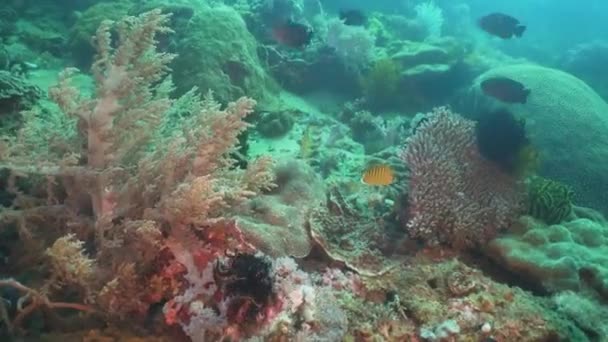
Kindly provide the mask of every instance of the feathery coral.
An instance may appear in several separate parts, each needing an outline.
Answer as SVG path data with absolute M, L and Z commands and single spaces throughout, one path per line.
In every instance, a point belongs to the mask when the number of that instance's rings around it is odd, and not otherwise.
M 245 250 L 244 242 L 233 237 L 241 233 L 231 217 L 230 207 L 272 186 L 271 161 L 264 157 L 249 163 L 247 170 L 236 169 L 230 156 L 238 143 L 238 136 L 249 126 L 243 119 L 252 112 L 256 101 L 243 97 L 223 107 L 209 96 L 201 98 L 195 88 L 175 101 L 169 97 L 171 87 L 168 64 L 173 56 L 157 51 L 156 34 L 171 31 L 167 26 L 169 17 L 154 9 L 137 17 L 128 17 L 116 23 L 103 22 L 95 38 L 97 57 L 92 69 L 97 93 L 91 98 L 85 98 L 69 81 L 75 70 L 67 69 L 49 93 L 61 110 L 52 114 L 57 123 L 49 134 L 53 140 L 47 142 L 40 133 L 44 118 L 35 114 L 28 115 L 23 128 L 16 137 L 2 138 L 0 169 L 6 169 L 13 175 L 9 178 L 11 192 L 22 195 L 0 218 L 3 222 L 16 222 L 22 236 L 44 246 L 45 241 L 56 241 L 46 250 L 55 272 L 40 293 L 23 285 L 23 292 L 31 292 L 32 304 L 29 313 L 41 307 L 69 307 L 79 310 L 91 311 L 89 307 L 73 303 L 54 303 L 45 297 L 48 287 L 65 283 L 83 285 L 82 300 L 87 300 L 110 319 L 144 320 L 151 307 L 173 298 L 189 278 L 184 276 L 186 260 L 201 264 L 200 258 L 223 255 L 226 250 Z M 28 192 L 22 191 L 15 180 L 30 175 L 35 179 Z M 60 232 L 47 229 L 50 223 L 67 229 Z M 82 239 L 94 260 L 84 255 Z M 22 287 L 17 282 L 8 282 L 3 286 Z M 15 317 L 13 324 L 17 327 L 22 319 Z M 35 249 L 30 251 L 33 259 L 37 257 Z M 117 30 L 117 40 L 109 35 Z M 183 255 L 195 256 L 184 260 Z
M 93 279 L 94 265 L 94 260 L 89 258 L 84 254 L 83 249 L 84 242 L 77 239 L 74 234 L 69 234 L 56 240 L 52 246 L 47 249 L 46 253 L 50 258 L 54 273 L 58 280 L 63 283 L 77 284 L 86 289 L 89 284 L 86 283 Z
M 160 10 L 155 10 L 138 17 L 129 17 L 117 24 L 119 45 L 113 49 L 110 31 L 113 27 L 113 22 L 105 21 L 101 24 L 94 39 L 97 49 L 96 61 L 92 68 L 97 87 L 97 98 L 86 100 L 78 99 L 78 91 L 68 85 L 68 79 L 72 71 L 63 72 L 59 85 L 50 89 L 49 94 L 66 114 L 80 119 L 80 124 L 86 128 L 88 166 L 94 170 L 100 170 L 123 166 L 129 158 L 140 151 L 152 128 L 158 124 L 161 116 L 172 104 L 168 98 L 155 98 L 155 85 L 166 77 L 168 70 L 167 65 L 174 56 L 156 51 L 156 33 L 171 32 L 167 25 L 170 16 L 161 14 Z M 96 182 L 92 195 L 93 209 L 99 217 L 107 211 L 104 205 L 104 189 L 108 186 L 107 181 L 100 177 Z
M 474 122 L 452 113 L 447 108 L 438 108 L 422 122 L 413 136 L 409 138 L 403 157 L 410 170 L 409 211 L 410 220 L 407 225 L 410 234 L 414 237 L 421 238 L 431 244 L 445 243 L 460 248 L 470 247 L 487 242 L 501 229 L 508 228 L 519 212 L 522 204 L 522 191 L 520 181 L 503 172 L 492 163 L 481 157 L 475 144 Z

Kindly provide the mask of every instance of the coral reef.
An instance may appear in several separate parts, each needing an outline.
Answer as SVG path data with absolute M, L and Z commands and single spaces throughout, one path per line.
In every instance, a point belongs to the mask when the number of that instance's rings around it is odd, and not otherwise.
M 383 48 L 380 55 L 384 55 L 396 64 L 399 74 L 399 78 L 397 90 L 398 96 L 398 106 L 401 110 L 414 111 L 427 110 L 432 107 L 445 102 L 455 93 L 463 82 L 473 78 L 470 65 L 463 60 L 467 55 L 467 47 L 462 43 L 451 37 L 445 37 L 437 40 L 425 42 L 407 41 L 395 41 Z
M 421 255 L 410 263 L 400 266 L 381 276 L 363 280 L 365 298 L 369 300 L 378 294 L 375 290 L 386 289 L 380 301 L 385 300 L 383 314 L 378 305 L 367 305 L 358 312 L 352 312 L 349 316 L 360 317 L 351 324 L 358 337 L 371 340 L 375 337 L 383 341 L 400 340 L 417 340 L 423 333 L 429 337 L 436 336 L 443 331 L 449 338 L 461 341 L 474 341 L 486 339 L 501 341 L 519 340 L 524 341 L 558 340 L 564 337 L 582 341 L 588 340 L 583 331 L 567 319 L 548 313 L 545 308 L 546 304 L 524 291 L 493 282 L 478 271 L 469 267 L 454 259 L 429 262 Z M 352 304 L 346 306 L 347 310 L 356 306 Z M 388 296 L 387 290 L 392 291 L 392 295 Z M 372 322 L 369 326 L 364 322 Z
M 378 109 L 382 109 L 393 106 L 398 98 L 398 88 L 400 79 L 399 74 L 400 73 L 399 66 L 393 59 L 381 59 L 374 62 L 372 66 L 361 78 L 361 85 L 366 102 L 371 108 Z
M 257 54 L 255 38 L 248 32 L 244 21 L 234 9 L 226 6 L 220 6 L 211 8 L 202 8 L 195 12 L 191 19 L 187 23 L 177 34 L 175 51 L 178 55 L 173 63 L 174 77 L 178 93 L 184 93 L 194 86 L 204 92 L 211 90 L 216 98 L 223 102 L 246 94 L 255 98 L 262 102 L 269 99 L 273 87 L 273 83 L 262 66 Z
M 525 106 L 513 105 L 507 106 L 514 114 L 526 120 L 526 130 L 532 145 L 538 149 L 542 157 L 540 175 L 566 184 L 572 187 L 575 194 L 575 200 L 579 205 L 588 206 L 603 212 L 608 212 L 608 192 L 595 190 L 604 186 L 608 172 L 605 168 L 605 161 L 608 157 L 608 149 L 604 148 L 608 142 L 608 118 L 605 114 L 608 110 L 608 104 L 586 84 L 573 76 L 561 71 L 530 64 L 517 64 L 493 69 L 479 77 L 474 86 L 474 96 L 478 102 L 476 113 L 497 105 L 479 92 L 479 82 L 486 78 L 498 76 L 507 77 L 522 83 L 532 91 Z
M 256 125 L 257 129 L 263 137 L 274 138 L 283 136 L 291 130 L 294 124 L 294 113 L 290 111 L 285 110 L 283 111 L 277 111 L 267 112 L 265 111 L 258 114 L 257 124 Z
M 19 125 L 20 118 L 18 112 L 31 109 L 42 96 L 41 90 L 36 86 L 29 83 L 23 78 L 6 71 L 0 71 L 0 134 L 7 134 L 8 131 L 16 129 Z
M 341 20 L 335 18 L 327 22 L 327 31 L 326 44 L 330 47 L 334 49 L 338 56 L 342 58 L 346 64 L 356 67 L 365 66 L 373 56 L 375 44 L 375 37 L 367 30 L 363 27 L 345 25 Z
M 310 210 L 323 200 L 324 186 L 311 167 L 302 161 L 292 160 L 286 160 L 277 164 L 274 169 L 273 176 L 276 187 L 246 202 L 237 209 L 239 216 L 237 221 L 248 241 L 259 250 L 273 257 L 282 256 L 305 257 L 310 251 L 312 247 L 309 235 L 306 230 L 306 221 Z
M 357 142 L 363 145 L 367 154 L 372 154 L 393 146 L 400 143 L 399 139 L 401 138 L 406 130 L 405 126 L 410 123 L 404 118 L 385 118 L 379 115 L 375 116 L 370 112 L 366 110 L 359 110 L 342 118 L 348 124 L 351 129 L 352 139 Z
M 573 205 L 572 201 L 573 195 L 573 191 L 567 186 L 559 182 L 539 177 L 532 177 L 527 183 L 528 191 L 527 197 L 528 205 L 528 215 L 543 221 L 548 224 L 558 224 L 566 219 L 571 218 Z
M 271 184 L 267 158 L 250 164 L 248 170 L 232 169 L 229 154 L 238 141 L 238 135 L 248 126 L 243 120 L 253 109 L 254 102 L 246 97 L 230 104 L 223 111 L 210 97 L 200 100 L 191 91 L 175 102 L 169 98 L 168 65 L 174 56 L 156 51 L 156 33 L 168 33 L 168 17 L 155 10 L 136 17 L 127 17 L 114 26 L 108 20 L 102 23 L 95 36 L 97 55 L 93 70 L 96 82 L 96 92 L 93 98 L 80 97 L 77 88 L 70 85 L 71 69 L 63 72 L 57 85 L 50 89 L 50 96 L 62 111 L 53 114 L 64 129 L 38 134 L 48 119 L 30 115 L 16 138 L 3 141 L 1 168 L 11 171 L 9 190 L 16 196 L 12 206 L 1 211 L 0 222 L 20 233 L 17 245 L 31 245 L 30 258 L 49 264 L 49 272 L 39 281 L 41 290 L 11 279 L 2 280 L 0 287 L 14 288 L 19 292 L 22 311 L 7 319 L 10 331 L 19 331 L 29 316 L 39 310 L 66 308 L 106 315 L 110 321 L 130 316 L 134 322 L 143 322 L 150 309 L 165 300 L 184 283 L 180 278 L 192 250 L 215 244 L 222 254 L 228 249 L 239 249 L 239 229 L 228 219 L 223 219 L 222 209 L 245 200 Z M 48 299 L 75 284 L 84 289 L 70 298 L 88 303 L 55 302 Z M 174 117 L 173 111 L 184 111 L 193 113 L 169 134 L 164 134 L 165 119 Z M 29 175 L 33 184 L 27 195 L 15 180 Z M 120 38 L 114 46 L 110 33 L 116 26 Z M 10 259 L 20 257 L 19 249 L 11 251 Z M 50 231 L 46 227 L 52 222 L 59 229 Z
M 385 226 L 377 223 L 372 217 L 364 217 L 353 210 L 336 189 L 329 189 L 325 205 L 316 208 L 312 211 L 307 225 L 314 244 L 318 245 L 332 261 L 345 265 L 348 269 L 355 270 L 358 274 L 367 275 L 382 274 L 395 267 L 395 262 L 385 257 L 384 252 L 388 250 L 389 243 L 388 238 L 384 233 Z
M 0 19 L 1 17 L 0 25 L 0 37 L 10 36 L 15 30 L 16 22 L 18 18 L 16 11 L 10 6 L 5 6 L 0 12 Z
M 435 39 L 440 37 L 443 24 L 444 21 L 442 9 L 436 5 L 433 1 L 429 1 L 420 3 L 414 7 L 416 14 L 416 20 L 420 22 L 426 31 L 426 39 Z
M 605 221 L 598 221 L 587 218 L 577 218 L 573 220 L 550 226 L 525 215 L 510 235 L 496 239 L 490 243 L 486 253 L 504 267 L 540 284 L 549 291 L 554 292 L 571 290 L 590 295 L 608 298 L 608 271 L 605 266 L 608 230 Z
M 562 313 L 575 322 L 593 340 L 600 340 L 608 336 L 608 311 L 607 309 L 596 302 L 586 297 L 580 295 L 572 291 L 563 291 L 552 297 L 557 307 L 557 312 Z
M 427 119 L 419 124 L 414 135 L 409 138 L 402 158 L 410 170 L 408 215 L 410 219 L 407 225 L 409 234 L 413 237 L 422 239 L 431 244 L 449 244 L 458 248 L 473 247 L 487 243 L 502 229 L 508 228 L 520 212 L 523 199 L 523 191 L 518 179 L 504 172 L 491 162 L 484 159 L 480 154 L 476 144 L 474 122 L 463 118 L 445 108 L 439 108 L 429 115 Z
M 605 210 L 604 169 L 608 105 L 580 80 L 562 72 L 530 64 L 524 58 L 552 57 L 535 47 L 538 31 L 514 42 L 488 38 L 474 26 L 475 3 L 449 0 L 364 3 L 359 9 L 321 0 L 42 0 L 12 0 L 0 9 L 0 310 L 0 340 L 7 341 L 421 341 L 602 341 L 607 338 L 608 262 L 608 224 L 600 212 L 573 205 L 580 202 Z M 533 90 L 526 105 L 500 105 L 480 92 L 478 82 L 492 76 L 508 76 Z M 602 85 L 584 64 L 603 53 L 601 44 L 574 49 L 565 63 L 602 92 Z M 392 177 L 384 182 L 369 182 L 369 167 L 380 165 Z M 464 107 L 457 110 L 476 119 L 472 121 L 443 106 L 446 102 Z M 310 38 L 302 46 L 287 40 L 292 33 Z M 545 162 L 539 176 L 535 173 L 541 154 Z
M 427 31 L 423 24 L 415 19 L 409 18 L 404 16 L 379 12 L 373 12 L 368 20 L 368 28 L 373 35 L 376 36 L 376 42 L 378 46 L 384 47 L 396 41 L 424 41 L 427 35 Z

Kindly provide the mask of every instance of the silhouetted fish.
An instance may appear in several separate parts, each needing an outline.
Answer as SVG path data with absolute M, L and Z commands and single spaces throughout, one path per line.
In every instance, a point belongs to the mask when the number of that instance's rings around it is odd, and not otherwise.
M 342 10 L 339 14 L 339 18 L 343 21 L 345 25 L 354 26 L 363 26 L 365 25 L 367 21 L 367 17 L 366 16 L 362 11 L 358 10 Z
M 510 103 L 520 103 L 525 104 L 529 95 L 532 92 L 521 83 L 506 77 L 495 77 L 493 78 L 488 78 L 481 82 L 481 88 L 485 95 L 491 96 L 503 102 Z
M 526 29 L 526 26 L 520 24 L 519 20 L 515 18 L 505 14 L 499 13 L 493 13 L 482 17 L 479 21 L 479 26 L 485 31 L 495 36 L 505 39 L 509 39 L 514 36 L 521 37 Z
M 285 22 L 274 27 L 272 31 L 274 39 L 281 44 L 287 46 L 295 48 L 300 48 L 305 46 L 309 44 L 312 38 L 313 33 L 310 27 L 306 25 L 298 23 L 289 20 Z

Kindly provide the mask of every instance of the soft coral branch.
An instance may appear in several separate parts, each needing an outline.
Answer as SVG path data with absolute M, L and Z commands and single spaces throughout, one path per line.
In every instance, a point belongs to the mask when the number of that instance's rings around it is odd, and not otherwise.
M 38 215 L 38 204 L 26 207 L 16 206 L 8 213 L 0 213 L 0 221 L 19 220 L 39 230 L 32 230 L 32 239 L 43 236 L 41 246 L 53 240 L 57 243 L 46 252 L 53 266 L 50 284 L 76 285 L 85 289 L 82 296 L 110 318 L 128 319 L 131 324 L 138 318 L 143 320 L 150 307 L 179 289 L 180 275 L 166 276 L 166 268 L 180 252 L 195 255 L 197 250 L 209 251 L 211 245 L 222 253 L 238 241 L 234 249 L 241 250 L 246 243 L 233 238 L 230 206 L 272 185 L 271 160 L 263 158 L 249 164 L 247 170 L 236 169 L 231 155 L 239 141 L 238 136 L 249 126 L 243 119 L 254 110 L 255 101 L 244 97 L 224 107 L 208 97 L 202 99 L 194 89 L 175 101 L 169 99 L 167 65 L 172 56 L 157 52 L 154 34 L 166 32 L 167 16 L 153 10 L 136 18 L 128 17 L 115 26 L 105 21 L 95 36 L 98 52 L 93 70 L 97 91 L 92 98 L 84 98 L 69 82 L 73 69 L 63 73 L 58 84 L 50 90 L 51 98 L 60 106 L 63 126 L 71 129 L 69 138 L 61 142 L 73 142 L 68 150 L 71 163 L 63 162 L 66 152 L 40 148 L 47 143 L 41 139 L 13 139 L 21 142 L 18 155 L 12 139 L 0 147 L 0 155 L 8 155 L 7 168 L 34 175 L 55 176 L 60 196 L 51 202 L 60 213 L 50 212 L 50 206 L 39 210 L 61 219 L 57 225 L 67 231 L 42 230 L 50 225 L 47 221 L 30 223 L 21 215 Z M 70 307 L 87 311 L 89 307 L 76 303 L 50 302 L 45 287 L 38 291 L 22 288 L 26 302 L 21 318 L 39 308 Z M 32 158 L 32 151 L 52 151 L 41 158 Z M 79 268 L 62 269 L 75 260 L 80 260 Z M 110 39 L 110 28 L 117 28 L 118 39 Z M 177 245 L 170 245 L 180 234 L 186 237 Z M 12 158 L 16 155 L 26 162 L 15 165 Z M 161 281 L 168 278 L 172 279 L 168 290 Z M 2 286 L 18 286 L 19 283 L 6 281 Z M 25 124 L 39 127 L 41 120 Z M 155 279 L 158 284 L 153 289 L 150 285 Z
M 37 310 L 42 308 L 55 309 L 71 309 L 90 313 L 94 313 L 96 311 L 91 307 L 80 303 L 58 302 L 50 301 L 47 296 L 25 285 L 14 279 L 0 279 L 0 287 L 10 287 L 15 289 L 23 294 L 18 301 L 17 314 L 10 324 L 10 329 L 19 328 L 23 321 L 31 314 Z
M 169 16 L 155 10 L 136 17 L 129 17 L 118 24 L 118 47 L 113 48 L 110 32 L 114 25 L 109 21 L 104 21 L 100 26 L 94 38 L 97 50 L 96 60 L 92 68 L 96 83 L 97 97 L 89 100 L 81 99 L 77 90 L 69 84 L 69 79 L 74 69 L 62 73 L 59 84 L 48 91 L 51 97 L 67 115 L 75 116 L 79 119 L 81 128 L 86 137 L 86 155 L 87 165 L 90 169 L 100 171 L 121 167 L 129 161 L 124 159 L 142 149 L 143 143 L 164 112 L 168 110 L 172 102 L 167 97 L 155 98 L 154 94 L 160 81 L 165 78 L 169 70 L 167 65 L 172 59 L 173 55 L 157 52 L 155 48 L 157 42 L 155 36 L 159 33 L 165 33 L 171 31 L 167 26 Z M 108 213 L 110 207 L 106 205 L 108 182 L 103 176 L 98 177 L 91 191 L 93 210 L 98 218 Z M 138 130 L 132 129 L 138 125 Z

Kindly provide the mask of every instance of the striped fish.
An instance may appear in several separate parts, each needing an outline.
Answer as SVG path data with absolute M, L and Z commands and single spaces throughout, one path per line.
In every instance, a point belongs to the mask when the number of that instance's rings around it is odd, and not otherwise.
M 375 165 L 368 168 L 362 175 L 361 182 L 368 185 L 377 186 L 386 186 L 392 184 L 394 180 L 394 173 L 392 168 L 388 165 L 381 164 L 383 165 Z

